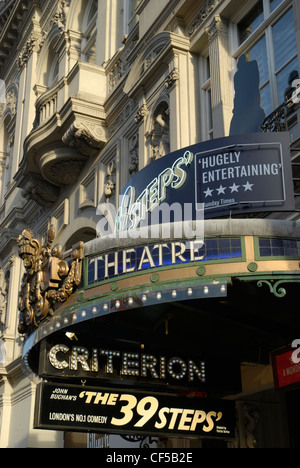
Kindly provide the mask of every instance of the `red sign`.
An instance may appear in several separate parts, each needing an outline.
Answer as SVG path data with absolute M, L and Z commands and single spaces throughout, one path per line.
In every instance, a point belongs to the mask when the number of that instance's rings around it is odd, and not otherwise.
M 295 354 L 295 349 L 289 346 L 272 353 L 273 374 L 274 376 L 275 389 L 280 390 L 287 390 L 293 388 L 300 387 L 300 363 L 294 362 L 293 357 Z

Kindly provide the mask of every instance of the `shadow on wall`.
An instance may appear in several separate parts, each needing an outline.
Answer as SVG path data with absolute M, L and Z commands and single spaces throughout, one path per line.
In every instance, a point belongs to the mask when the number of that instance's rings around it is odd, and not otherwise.
M 261 107 L 261 99 L 259 87 L 260 78 L 258 65 L 256 61 L 247 62 L 246 55 L 242 55 L 238 62 L 238 69 L 234 79 L 235 95 L 233 115 L 230 131 L 230 136 L 240 134 L 255 133 L 259 133 L 262 131 L 260 127 L 266 116 L 264 111 Z

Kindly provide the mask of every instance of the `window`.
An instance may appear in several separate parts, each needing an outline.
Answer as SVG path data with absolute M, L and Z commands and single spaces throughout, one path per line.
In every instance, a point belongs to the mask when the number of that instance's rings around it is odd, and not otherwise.
M 140 1 L 141 0 L 123 0 L 124 4 L 123 11 L 123 18 L 124 16 L 123 23 L 124 35 L 128 35 L 133 29 L 137 22 L 136 9 Z
M 57 54 L 51 54 L 52 58 L 52 63 L 49 71 L 48 80 L 48 85 L 49 89 L 52 85 L 54 85 L 58 78 L 59 72 L 59 60 Z
M 250 11 L 242 21 L 238 25 L 239 39 L 241 43 L 245 41 L 264 21 L 263 2 L 264 1 L 260 0 Z
M 200 97 L 201 101 L 201 111 L 202 133 L 202 141 L 213 139 L 213 118 L 212 109 L 211 88 L 210 65 L 210 61 L 209 57 L 200 57 L 200 71 L 201 93 Z
M 96 47 L 97 22 L 98 1 L 96 0 L 90 0 L 88 4 L 84 20 L 83 21 L 82 57 L 80 58 L 84 61 L 91 63 L 95 63 Z
M 259 253 L 260 257 L 282 257 L 299 258 L 300 252 L 300 240 L 288 239 L 264 238 L 258 238 L 259 248 Z
M 287 11 L 279 7 L 284 3 L 283 0 L 260 0 L 238 24 L 238 37 L 240 45 L 238 57 L 244 53 L 246 54 L 248 61 L 256 60 L 258 64 L 260 75 L 261 104 L 267 116 L 280 105 L 284 103 L 286 95 L 290 86 L 291 79 L 295 79 L 299 73 L 299 66 L 297 53 L 295 29 L 293 8 L 291 8 Z

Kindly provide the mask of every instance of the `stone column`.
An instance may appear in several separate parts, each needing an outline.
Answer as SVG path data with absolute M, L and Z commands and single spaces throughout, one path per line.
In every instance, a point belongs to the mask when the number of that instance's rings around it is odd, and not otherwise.
M 146 155 L 145 148 L 146 123 L 146 118 L 149 113 L 149 111 L 147 107 L 146 102 L 145 96 L 141 96 L 139 100 L 139 104 L 138 111 L 135 117 L 135 121 L 138 126 L 138 140 L 139 144 L 138 147 L 139 163 L 138 161 L 139 166 L 139 170 L 143 169 L 149 162 Z
M 123 27 L 122 8 L 123 3 L 119 0 L 98 0 L 98 13 L 97 28 L 96 51 L 96 65 L 101 65 L 112 57 L 121 46 L 124 35 Z
M 229 50 L 229 43 L 228 26 L 225 20 L 221 16 L 216 15 L 212 23 L 206 30 L 209 42 L 209 52 L 211 72 L 212 106 L 213 115 L 214 137 L 221 137 L 229 135 L 230 125 L 232 119 L 233 99 L 233 90 L 232 69 L 231 58 Z

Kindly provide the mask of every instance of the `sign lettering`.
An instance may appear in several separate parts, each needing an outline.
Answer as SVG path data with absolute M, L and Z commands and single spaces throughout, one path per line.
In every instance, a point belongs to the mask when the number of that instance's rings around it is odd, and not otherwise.
M 92 379 L 124 379 L 137 378 L 141 381 L 157 383 L 168 383 L 202 385 L 206 383 L 206 369 L 205 362 L 199 359 L 184 358 L 176 356 L 156 355 L 143 353 L 94 348 L 90 349 L 79 345 L 70 347 L 64 344 L 53 345 L 48 351 L 46 350 L 47 344 L 43 343 L 41 352 L 40 363 L 40 375 L 46 376 L 75 377 L 82 377 Z
M 212 255 L 212 260 L 216 260 L 218 257 L 217 249 L 212 250 L 213 240 L 206 240 L 205 243 L 201 239 L 197 240 L 184 242 L 184 241 L 156 243 L 139 247 L 132 247 L 120 250 L 116 250 L 88 258 L 88 285 L 118 276 L 142 271 L 147 269 L 158 268 L 171 265 L 178 265 L 206 261 L 210 261 L 210 255 Z M 233 238 L 227 240 L 227 245 L 222 247 L 222 260 L 242 258 L 241 238 Z M 213 243 L 218 244 L 217 239 Z
M 171 189 L 176 190 L 183 186 L 187 178 L 187 174 L 184 168 L 188 168 L 191 164 L 193 160 L 193 155 L 190 151 L 186 151 L 183 156 L 177 159 L 171 166 L 166 168 L 161 172 L 151 181 L 136 199 L 135 187 L 131 185 L 127 187 L 121 198 L 121 205 L 117 214 L 115 226 L 115 231 L 120 232 L 137 228 L 141 221 L 145 220 L 147 212 L 151 213 L 156 207 L 166 199 L 167 195 L 167 190 Z
M 238 150 L 229 152 L 227 148 L 219 148 L 212 152 L 208 151 L 196 154 L 196 175 L 198 187 L 197 197 L 199 203 L 204 203 L 205 210 L 215 209 L 219 207 L 231 206 L 237 204 L 277 204 L 284 203 L 286 199 L 286 195 L 284 183 L 284 173 L 282 149 L 280 143 L 270 143 L 246 145 L 241 144 L 237 145 Z
M 182 397 L 171 395 L 140 392 L 126 392 L 73 386 L 50 383 L 41 383 L 38 388 L 35 421 L 35 427 L 43 429 L 70 430 L 133 434 L 139 434 L 143 433 L 159 435 L 186 435 L 191 438 L 200 436 L 229 438 L 234 437 L 234 402 L 223 400 L 211 400 L 206 398 Z
M 157 223 L 156 213 L 166 204 L 170 207 L 181 207 L 182 221 L 199 220 L 199 213 L 204 211 L 204 218 L 208 219 L 229 214 L 263 211 L 290 211 L 295 207 L 289 146 L 289 134 L 281 132 L 276 134 L 256 133 L 237 135 L 203 142 L 172 153 L 152 163 L 134 175 L 122 191 L 120 208 L 116 218 L 116 232 L 125 231 L 135 231 L 142 226 L 151 226 Z M 170 223 L 163 213 L 161 224 Z M 188 212 L 187 207 L 191 208 Z

